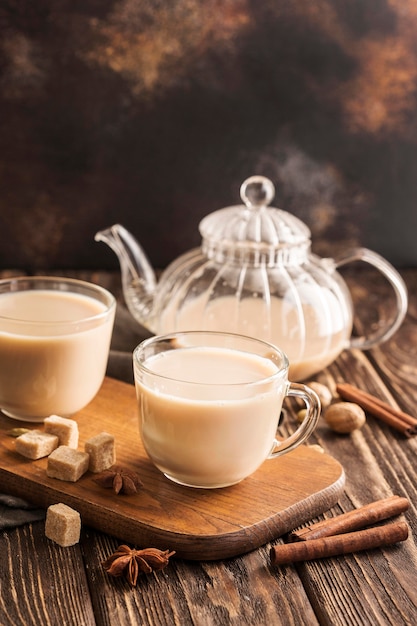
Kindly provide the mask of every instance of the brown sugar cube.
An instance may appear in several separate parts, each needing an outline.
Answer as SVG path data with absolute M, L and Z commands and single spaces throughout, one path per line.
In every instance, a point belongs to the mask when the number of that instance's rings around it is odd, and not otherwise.
M 61 546 L 66 547 L 74 545 L 79 542 L 81 527 L 81 521 L 80 514 L 76 511 L 63 503 L 59 503 L 54 505 L 49 506 L 47 510 L 45 525 L 45 536 Z
M 49 455 L 46 473 L 48 477 L 54 478 L 65 481 L 75 482 L 87 471 L 89 463 L 89 455 L 85 452 L 75 450 L 67 446 L 60 446 Z
M 56 415 L 52 415 L 44 419 L 44 431 L 56 435 L 59 440 L 59 445 L 65 445 L 72 448 L 77 449 L 79 436 L 78 425 L 76 421 L 72 419 L 66 418 Z
M 49 455 L 54 450 L 58 447 L 59 443 L 58 436 L 38 430 L 31 430 L 16 438 L 15 447 L 16 452 L 30 459 L 34 460 L 42 458 Z
M 111 467 L 115 463 L 116 457 L 115 452 L 114 437 L 106 432 L 101 433 L 92 437 L 85 442 L 85 450 L 89 455 L 90 459 L 89 464 L 89 470 L 96 473 L 103 471 Z

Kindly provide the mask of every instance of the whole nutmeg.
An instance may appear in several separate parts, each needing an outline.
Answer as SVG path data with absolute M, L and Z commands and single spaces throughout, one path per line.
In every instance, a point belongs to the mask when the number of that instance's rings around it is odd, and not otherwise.
M 365 411 L 358 405 L 352 402 L 337 402 L 326 409 L 323 415 L 325 421 L 330 428 L 336 432 L 343 434 L 347 434 L 362 427 L 366 421 Z
M 298 422 L 301 423 L 303 422 L 307 414 L 307 409 L 304 408 L 304 409 L 299 410 L 296 415 Z
M 321 406 L 323 410 L 327 408 L 331 404 L 333 397 L 331 392 L 329 388 L 325 385 L 321 383 L 314 381 L 310 381 L 312 382 L 307 382 L 308 387 L 315 391 L 318 396 L 320 400 Z

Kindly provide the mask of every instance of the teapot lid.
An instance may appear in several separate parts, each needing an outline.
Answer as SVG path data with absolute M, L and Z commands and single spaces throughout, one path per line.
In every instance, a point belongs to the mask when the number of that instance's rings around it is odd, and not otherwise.
M 200 233 L 203 239 L 203 249 L 209 258 L 215 257 L 219 260 L 223 253 L 239 250 L 240 254 L 245 251 L 260 252 L 274 255 L 279 250 L 300 247 L 304 250 L 310 245 L 311 233 L 308 227 L 298 218 L 285 211 L 269 206 L 275 195 L 275 189 L 273 184 L 268 178 L 261 176 L 252 176 L 244 181 L 240 189 L 240 195 L 244 204 L 224 208 L 216 211 L 203 218 L 199 226 Z

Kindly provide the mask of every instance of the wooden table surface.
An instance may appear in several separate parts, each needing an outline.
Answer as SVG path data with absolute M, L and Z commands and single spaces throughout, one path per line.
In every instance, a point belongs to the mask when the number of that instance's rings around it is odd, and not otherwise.
M 70 548 L 62 548 L 45 538 L 43 521 L 2 532 L 0 539 L 0 624 L 6 626 L 38 626 L 147 625 L 210 626 L 245 625 L 362 625 L 391 624 L 397 626 L 417 623 L 417 439 L 408 439 L 368 415 L 366 426 L 346 437 L 332 433 L 322 421 L 308 443 L 319 445 L 343 465 L 346 475 L 346 485 L 338 504 L 321 517 L 330 517 L 393 494 L 407 497 L 411 504 L 405 516 L 411 535 L 404 543 L 382 549 L 272 568 L 269 556 L 270 544 L 242 556 L 225 560 L 200 562 L 173 559 L 166 569 L 141 578 L 136 588 L 130 588 L 124 579 L 110 578 L 102 568 L 102 562 L 122 541 L 83 526 L 80 543 Z M 402 274 L 408 286 L 410 299 L 407 317 L 400 330 L 386 343 L 368 352 L 346 351 L 328 368 L 314 378 L 334 388 L 336 382 L 348 382 L 361 387 L 412 414 L 417 412 L 417 270 L 403 270 Z M 378 317 L 392 301 L 389 287 L 370 272 L 360 269 L 347 276 L 359 317 L 358 325 L 378 324 Z M 120 298 L 120 278 L 116 272 L 64 272 L 102 284 Z M 114 350 L 126 350 L 140 335 L 121 306 L 118 323 L 124 325 Z

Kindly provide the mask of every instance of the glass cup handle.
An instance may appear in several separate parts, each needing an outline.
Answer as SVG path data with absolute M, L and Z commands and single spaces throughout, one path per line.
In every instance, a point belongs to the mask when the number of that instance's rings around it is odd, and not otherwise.
M 307 411 L 305 417 L 297 430 L 292 433 L 289 437 L 282 441 L 276 441 L 272 450 L 267 458 L 274 458 L 290 451 L 294 449 L 305 441 L 313 432 L 318 422 L 321 411 L 321 406 L 320 401 L 316 393 L 306 385 L 298 383 L 288 383 L 286 395 L 295 397 L 303 401 L 306 405 Z
M 360 261 L 368 263 L 380 271 L 390 283 L 394 291 L 396 297 L 397 309 L 396 315 L 390 320 L 383 324 L 381 323 L 376 331 L 366 336 L 351 338 L 348 348 L 357 348 L 363 350 L 367 349 L 389 339 L 396 331 L 401 324 L 406 314 L 408 306 L 408 295 L 407 288 L 402 278 L 395 268 L 379 254 L 365 248 L 356 248 L 345 256 L 334 261 L 336 268 L 355 261 Z

